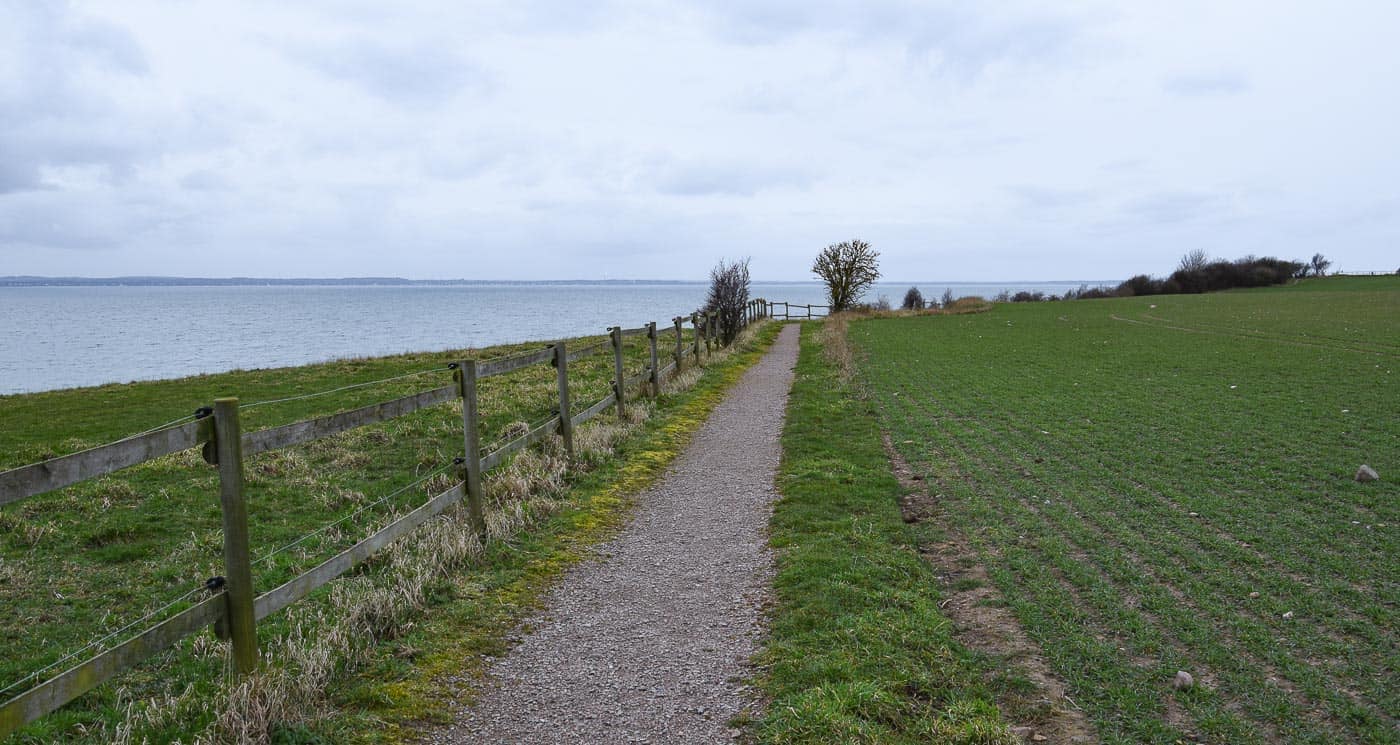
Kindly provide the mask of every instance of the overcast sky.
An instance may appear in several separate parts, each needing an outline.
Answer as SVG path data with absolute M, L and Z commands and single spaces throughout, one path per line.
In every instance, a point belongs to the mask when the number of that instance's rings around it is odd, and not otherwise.
M 1222 259 L 1254 254 L 1301 258 L 1324 252 L 1342 270 L 1395 270 L 1400 251 L 1400 2 L 1209 1 L 1046 3 L 754 1 L 734 2 L 144 2 L 71 3 L 0 0 L 0 275 L 399 276 L 418 278 L 702 278 L 718 258 L 751 256 L 755 280 L 808 279 L 812 256 L 826 244 L 859 236 L 881 250 L 884 275 L 893 280 L 1107 279 L 1171 271 L 1181 254 L 1196 247 Z

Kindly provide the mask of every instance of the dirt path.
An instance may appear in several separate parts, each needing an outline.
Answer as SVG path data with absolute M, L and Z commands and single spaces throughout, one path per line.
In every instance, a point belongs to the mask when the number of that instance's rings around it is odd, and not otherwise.
M 618 537 L 597 547 L 598 558 L 571 570 L 546 600 L 546 609 L 523 626 L 531 631 L 511 653 L 490 666 L 487 692 L 449 728 L 430 737 L 436 743 L 707 743 L 731 740 L 739 733 L 729 723 L 753 698 L 741 683 L 761 633 L 761 607 L 771 581 L 772 565 L 766 530 L 775 493 L 774 479 L 780 456 L 779 436 L 798 351 L 798 327 L 785 327 L 769 352 L 738 382 L 658 483 L 639 496 L 635 517 Z
M 1029 742 L 1084 744 L 1100 742 L 1086 717 L 1067 694 L 1065 684 L 1052 672 L 1039 647 L 1032 641 L 1003 602 L 972 544 L 949 524 L 938 498 L 930 494 L 927 482 L 912 469 L 885 433 L 884 446 L 898 480 L 907 491 L 899 506 L 906 522 L 932 520 L 948 527 L 943 542 L 919 547 L 920 553 L 937 571 L 944 599 L 939 606 L 953 623 L 956 639 L 967 647 L 998 657 L 1000 662 L 1032 683 L 1032 690 L 1004 694 L 998 701 L 1014 733 Z

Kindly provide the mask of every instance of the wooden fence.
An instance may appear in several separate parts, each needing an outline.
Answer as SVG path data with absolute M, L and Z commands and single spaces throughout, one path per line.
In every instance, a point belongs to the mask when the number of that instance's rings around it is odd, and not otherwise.
M 765 311 L 766 315 L 778 320 L 807 320 L 825 318 L 830 312 L 830 305 L 806 305 L 794 304 L 782 301 L 771 301 Z M 821 315 L 813 315 L 813 309 L 821 309 Z
M 257 622 L 295 603 L 464 498 L 473 530 L 484 535 L 482 474 L 528 446 L 557 432 L 568 455 L 573 456 L 573 429 L 613 407 L 622 416 L 629 392 L 644 383 L 647 396 L 657 397 L 662 380 L 682 368 L 688 355 L 696 365 L 721 342 L 720 319 L 714 314 L 672 318 L 671 329 L 661 330 L 654 321 L 637 328 L 611 327 L 608 340 L 572 349 L 563 340 L 524 355 L 481 361 L 469 359 L 451 364 L 452 384 L 335 414 L 247 433 L 241 430 L 238 398 L 223 398 L 200 410 L 194 421 L 137 435 L 107 445 L 0 472 L 0 506 L 85 481 L 173 453 L 201 446 L 204 460 L 217 467 L 222 515 L 224 575 L 209 582 L 210 595 L 167 619 L 0 703 L 0 739 L 207 626 L 229 642 L 235 670 L 245 675 L 258 665 Z M 243 458 L 254 454 L 292 446 L 398 417 L 455 399 L 461 401 L 463 455 L 455 459 L 457 483 L 373 534 L 284 584 L 259 595 L 253 585 L 243 481 Z M 477 385 L 482 379 L 548 363 L 558 370 L 558 412 L 548 420 L 488 453 L 481 453 Z M 613 393 L 575 413 L 569 394 L 569 363 L 611 348 L 614 361 Z M 623 338 L 644 335 L 648 342 L 648 362 L 640 372 L 628 376 L 624 369 Z M 771 304 L 756 299 L 746 305 L 738 322 L 741 327 L 769 315 Z M 674 345 L 666 365 L 660 366 L 660 337 L 673 331 Z M 687 320 L 695 329 L 690 350 L 684 348 L 682 331 Z

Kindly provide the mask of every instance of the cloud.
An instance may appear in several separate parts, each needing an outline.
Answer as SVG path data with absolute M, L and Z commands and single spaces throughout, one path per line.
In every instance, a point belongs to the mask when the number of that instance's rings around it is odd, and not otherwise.
M 491 77 L 484 69 L 472 63 L 457 51 L 447 48 L 451 42 L 444 40 L 391 43 L 368 37 L 358 37 L 325 43 L 294 43 L 283 46 L 282 50 L 292 59 L 335 79 L 350 83 L 379 98 L 392 103 L 416 106 L 442 105 L 462 94 L 480 95 L 490 90 Z
M 0 194 L 47 188 L 44 177 L 55 170 L 94 166 L 116 180 L 128 176 L 144 153 L 149 153 L 149 128 L 133 125 L 113 89 L 143 78 L 149 71 L 145 54 L 129 32 L 100 20 L 73 16 L 66 5 L 56 3 L 8 4 L 4 30 L 0 30 L 0 115 Z
M 221 175 L 211 170 L 205 169 L 199 169 L 188 173 L 179 179 L 180 188 L 193 191 L 211 191 L 228 187 L 227 180 Z
M 1248 81 L 1241 75 L 1225 72 L 1179 74 L 1167 78 L 1162 85 L 1164 91 L 1179 96 L 1220 96 L 1237 95 L 1248 91 L 1250 87 Z
M 750 196 L 765 190 L 789 187 L 801 188 L 811 184 L 814 180 L 811 174 L 796 168 L 743 163 L 703 162 L 692 162 L 665 166 L 650 179 L 657 191 L 663 194 L 687 197 L 710 196 Z
M 32 162 L 21 162 L 18 153 L 0 151 L 0 195 L 12 192 L 21 192 L 39 188 L 39 175 L 36 165 Z
M 1060 208 L 1081 206 L 1096 200 L 1099 195 L 1094 190 L 1036 186 L 1030 185 L 1015 185 L 1006 188 L 1018 201 L 1021 206 L 1037 210 L 1051 210 Z
M 703 10 L 713 31 L 721 38 L 738 44 L 775 44 L 799 35 L 821 35 L 866 44 L 901 44 L 920 64 L 968 78 L 999 62 L 1036 63 L 1059 58 L 1079 42 L 1083 34 L 1082 21 L 1068 15 L 1027 7 L 1009 7 L 999 12 L 982 12 L 978 6 L 952 2 L 925 2 L 917 0 L 869 0 L 865 2 L 837 0 L 755 0 L 751 2 L 707 4 Z
M 1199 221 L 1223 216 L 1229 205 L 1226 199 L 1217 194 L 1193 191 L 1170 191 L 1154 193 L 1134 199 L 1124 206 L 1124 212 L 1133 222 L 1157 225 L 1168 225 Z

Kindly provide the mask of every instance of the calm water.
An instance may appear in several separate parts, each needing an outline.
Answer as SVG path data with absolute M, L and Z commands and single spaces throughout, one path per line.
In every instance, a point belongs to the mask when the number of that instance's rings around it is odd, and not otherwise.
M 403 286 L 65 287 L 0 288 L 0 394 L 25 392 L 244 369 L 295 365 L 346 357 L 437 350 L 598 334 L 611 325 L 639 326 L 653 320 L 663 324 L 700 306 L 706 291 L 705 285 L 534 285 L 502 284 L 440 287 Z M 993 296 L 1003 290 L 1039 290 L 1059 294 L 1079 283 L 917 284 L 927 298 L 938 298 L 948 288 L 956 295 Z M 796 303 L 824 303 L 824 289 L 817 283 L 754 283 L 753 296 Z M 897 306 L 910 283 L 879 284 L 866 299 L 886 295 Z

